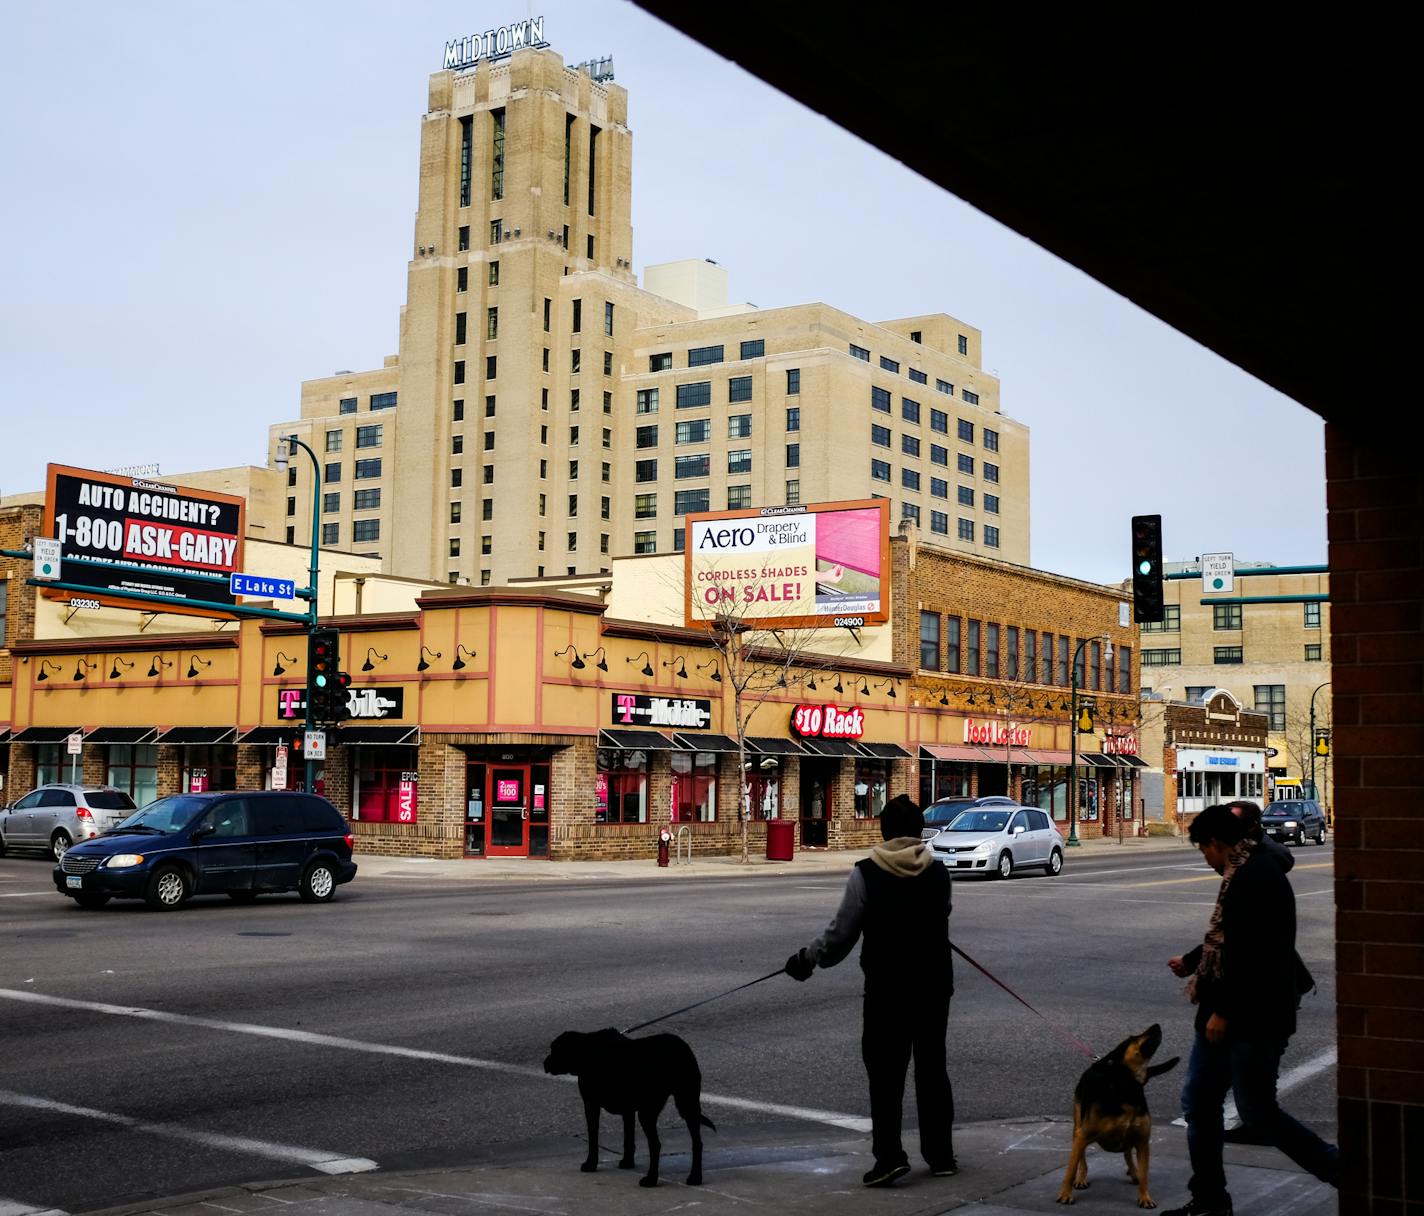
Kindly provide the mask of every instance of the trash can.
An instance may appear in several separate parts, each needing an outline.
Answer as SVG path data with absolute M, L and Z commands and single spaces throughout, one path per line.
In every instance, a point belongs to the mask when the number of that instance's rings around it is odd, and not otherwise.
M 795 823 L 790 820 L 768 820 L 767 827 L 766 860 L 771 861 L 789 861 L 793 859 L 794 851 L 794 837 Z

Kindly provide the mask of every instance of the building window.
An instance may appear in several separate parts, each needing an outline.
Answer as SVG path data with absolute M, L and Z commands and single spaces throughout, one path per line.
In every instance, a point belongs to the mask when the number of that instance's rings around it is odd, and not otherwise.
M 964 674 L 972 676 L 980 675 L 980 646 L 981 624 L 978 620 L 970 619 L 967 624 L 964 653 Z
M 581 348 L 573 348 L 570 353 L 570 374 L 580 374 L 581 368 Z
M 978 394 L 965 389 L 961 394 L 966 403 L 978 405 L 980 399 Z
M 786 419 L 785 428 L 787 432 L 798 432 L 800 429 L 800 407 L 788 407 L 786 410 Z
M 1140 627 L 1142 632 L 1146 633 L 1157 632 L 1180 632 L 1180 605 L 1167 603 L 1164 607 L 1164 619 L 1159 622 L 1143 622 Z
M 502 240 L 503 231 L 502 226 L 502 219 L 492 219 L 489 225 L 489 241 L 491 245 L 498 245 Z
M 688 368 L 716 364 L 724 362 L 724 347 L 720 345 L 689 349 L 687 356 L 687 364 Z
M 468 289 L 468 267 L 462 266 L 457 269 L 457 293 L 465 293 Z
M 930 411 L 930 424 L 933 431 L 946 434 L 948 433 L 948 417 L 947 412 L 932 408 Z
M 611 520 L 611 499 L 605 495 L 600 498 L 600 518 L 604 520 Z
M 448 556 L 452 557 L 456 557 L 460 556 L 460 547 L 461 541 L 457 538 L 451 538 L 448 542 Z
M 376 447 L 381 446 L 383 428 L 380 424 L 357 427 L 355 445 L 358 449 Z
M 973 542 L 975 533 L 974 523 L 972 520 L 961 517 L 957 519 L 957 535 L 958 539 L 966 541 Z
M 567 542 L 566 547 L 568 551 L 575 551 L 577 548 L 578 537 L 576 532 L 572 531 L 567 533 Z
M 709 441 L 711 428 L 710 419 L 703 419 L 676 422 L 675 433 L 675 442 L 679 444 L 690 443 L 705 443 Z
M 493 394 L 485 397 L 485 418 L 492 418 L 496 416 L 496 398 Z
M 463 225 L 458 228 L 457 238 L 457 251 L 467 251 L 470 246 L 470 225 Z
M 456 422 L 460 422 L 464 420 L 464 403 L 463 399 L 457 399 L 453 401 L 452 410 L 452 421 Z
M 375 519 L 354 520 L 353 529 L 353 540 L 357 543 L 365 543 L 378 541 L 380 537 L 380 519 Z
M 323 513 L 329 513 L 339 512 L 341 495 L 338 491 L 337 493 L 325 493 L 323 496 Z M 6 584 L 0 583 L 0 587 Z
M 800 483 L 799 479 L 786 480 L 785 487 L 785 505 L 792 506 L 800 505 Z
M 903 488 L 915 491 L 920 490 L 920 475 L 917 471 L 907 468 L 902 468 L 902 475 L 901 482 Z
M 568 441 L 570 446 L 578 446 L 579 442 L 580 430 L 579 426 L 575 425 L 569 427 L 569 439 Z
M 362 489 L 356 490 L 354 494 L 354 510 L 359 511 L 378 509 L 381 504 L 381 488 Z
M 710 405 L 711 399 L 711 381 L 702 381 L 678 385 L 676 389 L 676 408 L 690 408 Z
M 758 339 L 756 340 L 748 340 L 740 342 L 740 359 L 745 360 L 764 357 L 764 340 Z
M 463 359 L 454 362 L 453 379 L 453 383 L 457 385 L 464 384 L 466 380 L 466 363 Z
M 871 476 L 872 480 L 887 482 L 891 481 L 891 469 L 888 462 L 872 459 L 871 464 Z
M 1322 646 L 1319 642 L 1314 644 L 1305 644 L 1304 649 L 1304 661 L 1311 662 L 1317 662 L 1322 661 Z
M 930 460 L 934 464 L 948 467 L 948 449 L 940 445 L 930 444 Z
M 871 404 L 873 410 L 887 414 L 891 412 L 891 394 L 886 390 L 872 385 L 871 394 Z
M 694 455 L 679 456 L 675 457 L 675 479 L 681 479 L 705 477 L 710 476 L 710 454 L 698 454 Z
M 908 521 L 913 523 L 918 527 L 920 523 L 920 506 L 906 502 L 901 504 L 901 517 L 902 521 Z
M 156 745 L 109 745 L 107 760 L 107 784 L 129 795 L 137 806 L 142 806 L 156 799 L 158 782 L 158 749 Z
M 634 554 L 651 554 L 656 552 L 656 531 L 640 531 L 634 533 Z
M 635 519 L 655 518 L 657 514 L 657 495 L 655 492 L 635 495 Z
M 340 483 L 342 476 L 342 465 L 338 462 L 326 463 L 324 467 L 323 481 L 328 484 Z
M 325 434 L 325 451 L 329 453 L 334 453 L 342 451 L 343 432 L 339 430 L 328 430 Z
M 973 488 L 961 485 L 957 487 L 957 500 L 959 504 L 970 507 L 974 507 L 975 495 Z
M 488 285 L 492 287 L 499 287 L 500 279 L 500 264 L 498 260 L 493 260 L 488 263 Z
M 788 443 L 785 447 L 785 467 L 788 469 L 799 468 L 800 464 L 800 447 L 799 442 L 795 443 Z M 887 480 L 888 478 L 888 465 L 887 467 Z
M 990 525 L 985 525 L 984 530 L 984 543 L 987 548 L 1000 548 L 1000 531 L 998 527 Z
M 908 398 L 902 398 L 902 419 L 908 422 L 917 423 L 920 421 L 920 406 L 918 402 Z
M 902 435 L 902 440 L 901 449 L 903 454 L 909 456 L 917 458 L 920 456 L 920 440 L 916 437 L 909 435 Z
M 982 476 L 986 481 L 997 484 L 1000 480 L 999 471 L 999 466 L 988 462 L 984 462 L 982 468 Z
M 459 501 L 450 502 L 449 522 L 453 524 L 461 522 L 462 514 L 462 503 Z
M 876 424 L 872 424 L 871 429 L 871 441 L 873 445 L 888 448 L 891 446 L 891 433 L 890 428 Z
M 638 390 L 636 396 L 636 413 L 643 414 L 657 412 L 659 403 L 659 390 L 655 388 Z
M 985 676 L 989 678 L 999 678 L 999 641 L 1000 635 L 999 624 L 990 622 L 986 627 L 985 638 Z
M 460 468 L 455 468 L 451 470 L 450 479 L 450 483 L 451 487 L 460 487 L 463 483 L 463 470 Z
M 729 403 L 748 402 L 752 400 L 752 376 L 743 376 L 741 377 L 734 377 L 729 380 Z
M 603 351 L 603 376 L 611 376 L 613 369 L 613 355 L 611 351 Z
M 659 429 L 657 424 L 636 427 L 635 435 L 635 446 L 640 449 L 652 448 L 657 446 Z
M 982 432 L 983 445 L 986 450 L 995 452 L 999 451 L 999 435 L 997 431 L 992 430 L 985 428 Z
M 1239 665 L 1243 663 L 1243 650 L 1241 646 L 1219 646 L 1213 648 L 1213 663 L 1219 665 Z
M 635 481 L 639 483 L 655 482 L 657 478 L 657 459 L 646 459 L 635 462 Z
M 568 510 L 567 514 L 571 517 L 576 517 L 578 513 L 578 494 L 570 494 L 568 497 Z
M 1032 630 L 1024 630 L 1024 664 L 1023 671 L 1025 680 L 1030 683 L 1038 681 L 1037 654 L 1036 647 L 1038 634 Z
M 930 514 L 931 526 L 931 531 L 937 534 L 944 535 L 948 535 L 948 516 L 946 513 L 932 510 Z
M 1303 605 L 1304 614 L 1303 623 L 1305 628 L 1318 630 L 1321 626 L 1321 606 L 1319 602 L 1308 602 Z
M 382 475 L 382 458 L 368 458 L 355 461 L 354 477 L 359 480 L 377 478 Z
M 972 444 L 974 441 L 974 424 L 968 420 L 962 419 L 957 419 L 957 436 L 960 441 Z
M 1117 692 L 1131 694 L 1132 647 L 1119 645 L 1116 650 L 1118 665 L 1118 681 Z
M 706 488 L 697 490 L 681 490 L 675 492 L 675 514 L 681 516 L 691 513 L 707 512 L 710 508 L 710 491 Z
M 459 181 L 459 206 L 468 207 L 471 201 L 471 185 L 473 116 L 465 116 L 460 119 L 461 137 Z
M 286 483 L 288 487 L 295 487 L 297 483 L 297 476 L 298 472 L 296 464 L 293 464 L 288 466 Z
M 490 522 L 493 518 L 493 500 L 485 497 L 482 501 L 482 520 Z M 543 505 L 544 495 L 539 495 L 541 506 L 539 515 L 544 515 Z
M 490 355 L 486 357 L 486 369 L 485 376 L 486 380 L 494 380 L 497 376 L 497 356 Z
M 933 497 L 947 499 L 948 495 L 948 484 L 946 480 L 938 478 L 930 478 L 930 492 Z
M 786 393 L 789 395 L 798 395 L 800 388 L 800 371 L 798 367 L 791 369 L 787 369 L 786 376 Z
M 487 340 L 495 340 L 498 336 L 498 307 L 491 307 L 487 309 L 487 321 L 486 334 Z
M 484 433 L 482 446 L 484 451 L 491 451 L 495 449 L 496 434 L 492 431 L 488 431 Z M 462 452 L 462 444 L 458 444 L 454 450 L 454 454 L 458 454 Z M 541 426 L 541 434 L 547 430 L 547 427 Z M 455 439 L 459 440 L 458 435 Z
M 728 438 L 741 439 L 750 438 L 752 434 L 752 416 L 748 414 L 728 416 Z
M 339 544 L 340 527 L 339 523 L 324 523 L 322 526 L 322 544 L 325 546 L 334 546 Z
M 946 628 L 945 671 L 958 674 L 961 670 L 961 619 L 956 616 L 948 616 L 945 622 Z
M 482 483 L 488 485 L 494 483 L 495 477 L 495 466 L 487 464 L 482 466 Z M 541 459 L 540 464 L 540 478 L 543 479 L 547 477 L 547 461 Z
M 481 556 L 487 556 L 492 554 L 492 536 L 481 536 Z
M 955 389 L 953 384 L 942 379 L 937 378 L 935 383 L 937 391 L 946 395 L 953 396 Z
M 1042 683 L 1050 686 L 1054 684 L 1054 634 L 1045 632 L 1041 634 Z
M 611 336 L 614 332 L 614 312 L 615 306 L 613 302 L 609 301 L 605 301 L 604 310 L 604 330 L 605 334 Z
M 749 474 L 752 470 L 752 453 L 750 449 L 741 449 L 728 451 L 728 466 L 727 470 L 729 474 Z
M 865 362 L 869 362 L 870 358 L 870 354 L 869 350 L 854 344 L 849 344 L 849 351 L 850 356 Z
M 908 375 L 912 382 L 923 384 L 928 384 L 928 379 L 926 373 L 912 368 L 908 368 Z
M 968 354 L 968 343 L 967 336 L 960 334 L 958 337 L 958 354 L 963 356 Z
M 974 458 L 963 453 L 959 453 L 957 457 L 957 468 L 959 472 L 966 475 L 973 476 L 974 472 Z
M 344 398 L 339 400 L 339 413 L 343 415 L 349 414 L 353 414 L 357 411 L 358 401 L 356 398 Z
M 1268 714 L 1269 719 L 1269 731 L 1282 732 L 1286 729 L 1286 690 L 1284 685 L 1255 685 L 1255 712 Z
M 458 346 L 466 345 L 467 339 L 467 314 L 464 312 L 460 312 L 455 315 L 455 333 L 454 344 Z
M 1242 606 L 1238 604 L 1218 604 L 1213 606 L 1213 630 L 1230 630 L 1239 631 L 1242 627 Z
M 613 410 L 612 393 L 605 390 L 602 394 L 602 399 L 603 413 L 612 415 Z
M 988 513 L 996 515 L 1000 513 L 1000 501 L 999 497 L 995 495 L 985 494 L 983 501 L 983 509 Z
M 881 369 L 894 373 L 898 373 L 901 365 L 896 361 L 892 360 L 882 355 L 879 360 L 879 365 Z
M 932 612 L 920 611 L 920 668 L 937 671 L 939 665 L 940 621 L 939 614 Z
M 655 372 L 672 369 L 672 354 L 668 352 L 651 355 L 649 358 L 649 372 Z
M 727 510 L 733 510 L 747 508 L 752 505 L 751 489 L 750 485 L 727 486 Z

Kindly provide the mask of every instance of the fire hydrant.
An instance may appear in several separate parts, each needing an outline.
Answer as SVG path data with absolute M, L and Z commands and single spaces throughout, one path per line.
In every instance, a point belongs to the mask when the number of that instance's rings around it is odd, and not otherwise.
M 669 854 L 671 838 L 671 832 L 666 826 L 660 830 L 658 844 L 657 861 L 658 867 L 667 867 L 669 863 Z

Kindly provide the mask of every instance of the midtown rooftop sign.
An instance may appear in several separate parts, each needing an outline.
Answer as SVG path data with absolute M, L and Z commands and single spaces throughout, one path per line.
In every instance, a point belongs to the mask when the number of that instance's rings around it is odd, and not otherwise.
M 544 39 L 544 16 L 530 18 L 447 42 L 445 46 L 443 68 L 456 70 L 472 66 L 482 59 L 488 60 L 506 57 L 515 51 L 529 47 L 545 47 L 549 45 Z

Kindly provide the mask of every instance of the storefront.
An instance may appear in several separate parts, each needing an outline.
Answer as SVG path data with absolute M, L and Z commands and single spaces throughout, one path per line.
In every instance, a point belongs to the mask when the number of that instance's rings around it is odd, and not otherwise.
M 1204 703 L 1167 702 L 1162 710 L 1157 728 L 1161 742 L 1161 793 L 1153 791 L 1154 805 L 1148 809 L 1155 818 L 1158 813 L 1154 800 L 1161 798 L 1161 816 L 1180 831 L 1185 830 L 1193 816 L 1208 806 L 1242 798 L 1264 805 L 1267 789 L 1268 749 L 1268 714 L 1244 709 L 1231 693 L 1217 688 L 1208 694 Z

